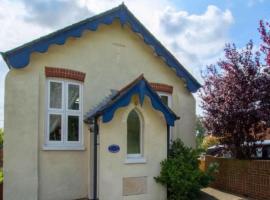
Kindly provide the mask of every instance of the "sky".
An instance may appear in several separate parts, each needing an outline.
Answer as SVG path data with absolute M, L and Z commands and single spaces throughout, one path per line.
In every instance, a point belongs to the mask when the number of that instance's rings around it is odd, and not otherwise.
M 0 52 L 4 52 L 25 43 L 56 30 L 114 7 L 124 2 L 127 6 L 135 15 L 178 59 L 188 70 L 192 74 L 202 83 L 200 73 L 207 65 L 216 63 L 223 55 L 223 50 L 226 43 L 235 43 L 238 48 L 243 48 L 251 38 L 258 49 L 261 41 L 257 30 L 260 19 L 270 21 L 270 0 L 195 0 L 191 1 L 183 0 L 97 0 L 0 0 Z M 3 127 L 4 117 L 3 113 L 4 101 L 4 82 L 8 69 L 1 57 L 0 60 L 0 128 Z M 197 114 L 202 113 L 197 103 Z M 199 99 L 195 93 L 196 98 L 199 103 Z

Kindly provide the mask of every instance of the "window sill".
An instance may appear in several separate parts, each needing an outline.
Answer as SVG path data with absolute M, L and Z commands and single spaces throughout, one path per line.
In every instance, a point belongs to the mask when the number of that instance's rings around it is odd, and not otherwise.
M 123 163 L 128 164 L 145 164 L 146 163 L 146 159 L 142 157 L 137 157 L 139 158 L 126 158 L 125 162 Z
M 83 146 L 58 146 L 48 145 L 44 145 L 42 148 L 42 150 L 47 150 L 45 151 L 49 150 L 64 151 L 84 151 L 86 148 Z

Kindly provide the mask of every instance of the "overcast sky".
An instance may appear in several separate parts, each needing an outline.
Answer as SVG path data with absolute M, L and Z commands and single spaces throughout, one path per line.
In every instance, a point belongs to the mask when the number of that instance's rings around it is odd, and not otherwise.
M 253 39 L 258 48 L 260 40 L 257 30 L 259 20 L 262 19 L 270 21 L 270 0 L 198 0 L 194 1 L 178 0 L 126 0 L 125 3 L 128 7 L 135 15 L 179 60 L 196 78 L 200 80 L 200 70 L 208 64 L 214 63 L 222 56 L 224 44 L 230 42 L 235 42 L 239 48 L 243 47 L 249 39 Z M 24 43 L 88 17 L 119 5 L 124 0 L 15 0 L 0 0 L 0 51 L 4 52 Z M 0 60 L 0 127 L 3 127 L 4 85 L 4 79 L 8 69 L 1 57 Z

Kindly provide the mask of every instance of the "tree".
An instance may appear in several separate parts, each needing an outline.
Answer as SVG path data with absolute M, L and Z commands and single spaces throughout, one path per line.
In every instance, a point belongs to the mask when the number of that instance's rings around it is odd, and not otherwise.
M 227 44 L 225 48 L 225 58 L 221 60 L 215 65 L 208 66 L 203 76 L 204 84 L 200 92 L 200 96 L 202 100 L 202 107 L 204 111 L 204 123 L 209 133 L 219 138 L 221 143 L 226 145 L 236 158 L 244 159 L 252 157 L 256 152 L 256 142 L 262 139 L 263 133 L 270 124 L 270 83 L 269 74 L 264 69 L 260 62 L 260 56 L 258 52 L 253 53 L 253 44 L 251 40 L 244 49 L 240 50 L 233 44 Z
M 265 59 L 267 65 L 270 66 L 270 24 L 268 22 L 264 23 L 262 19 L 260 22 L 259 33 L 261 34 L 261 38 L 263 42 L 263 44 L 261 44 L 261 50 L 265 55 L 266 56 Z
M 210 147 L 216 145 L 220 144 L 219 143 L 219 139 L 217 137 L 210 135 L 206 136 L 205 136 L 202 142 L 201 147 L 205 150 L 206 150 Z
M 201 145 L 203 141 L 205 133 L 205 128 L 202 121 L 203 121 L 203 118 L 200 116 L 196 116 L 196 125 L 195 129 L 196 133 L 196 146 L 197 148 L 201 148 Z

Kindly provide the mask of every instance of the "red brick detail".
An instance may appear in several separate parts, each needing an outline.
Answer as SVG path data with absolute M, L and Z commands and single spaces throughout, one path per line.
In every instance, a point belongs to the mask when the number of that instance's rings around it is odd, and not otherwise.
M 158 83 L 150 83 L 151 86 L 155 91 L 168 93 L 171 94 L 172 94 L 173 90 L 173 86 L 171 86 L 166 84 Z
M 211 187 L 229 192 L 238 194 L 258 200 L 264 200 L 269 199 L 270 195 L 270 160 L 242 160 L 222 158 L 218 158 L 210 156 L 206 156 L 204 160 L 201 161 L 200 167 L 204 172 L 208 168 L 211 163 L 218 163 L 219 165 L 218 170 L 215 174 L 215 181 L 211 185 Z
M 84 82 L 85 77 L 85 73 L 73 70 L 61 68 L 47 67 L 45 67 L 45 73 L 46 77 L 53 77 L 62 78 L 71 79 L 79 81 Z

